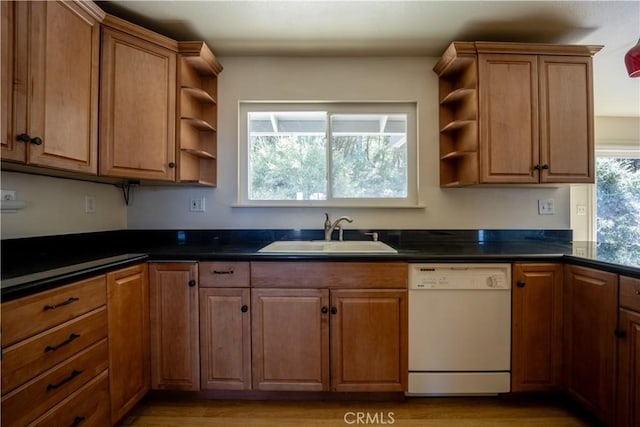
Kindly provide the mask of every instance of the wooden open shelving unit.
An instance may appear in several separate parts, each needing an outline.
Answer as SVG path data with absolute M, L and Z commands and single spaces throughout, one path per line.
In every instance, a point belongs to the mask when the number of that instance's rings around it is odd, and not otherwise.
M 178 166 L 176 182 L 191 183 L 215 187 L 217 183 L 217 76 L 222 71 L 222 67 L 206 44 L 202 41 L 197 42 L 178 42 L 178 81 L 179 101 L 177 105 L 177 148 Z
M 476 48 L 473 42 L 457 42 L 451 44 L 434 68 L 439 78 L 439 118 L 440 140 L 440 183 L 442 187 L 455 187 L 478 184 L 478 81 Z

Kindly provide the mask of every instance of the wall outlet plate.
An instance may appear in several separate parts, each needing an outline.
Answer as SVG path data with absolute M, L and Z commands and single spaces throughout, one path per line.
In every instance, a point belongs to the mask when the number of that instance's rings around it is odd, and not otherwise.
M 85 195 L 85 213 L 95 213 L 96 209 L 96 201 L 94 196 Z
M 546 199 L 542 200 L 538 200 L 538 214 L 541 215 L 552 215 L 555 213 L 554 206 L 554 199 Z
M 205 212 L 205 201 L 204 197 L 199 197 L 201 198 L 194 198 L 190 199 L 189 211 L 194 212 Z
M 5 201 L 16 200 L 16 191 L 14 190 L 0 190 L 0 199 Z

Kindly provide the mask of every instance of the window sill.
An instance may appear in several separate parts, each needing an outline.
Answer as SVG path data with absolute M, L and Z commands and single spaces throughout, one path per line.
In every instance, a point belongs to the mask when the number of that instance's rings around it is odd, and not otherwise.
M 235 203 L 230 206 L 233 208 L 337 208 L 360 209 L 426 209 L 426 205 L 422 204 L 408 205 L 358 204 L 343 204 L 333 203 L 323 204 L 311 202 L 286 203 L 270 202 L 264 203 Z

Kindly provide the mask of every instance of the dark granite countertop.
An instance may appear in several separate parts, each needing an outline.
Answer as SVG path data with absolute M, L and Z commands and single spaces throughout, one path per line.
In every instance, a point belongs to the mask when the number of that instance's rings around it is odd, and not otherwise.
M 372 254 L 264 254 L 256 251 L 274 240 L 322 240 L 321 231 L 276 230 L 171 231 L 143 230 L 125 230 L 121 231 L 7 240 L 2 240 L 2 264 L 1 297 L 4 301 L 145 260 L 165 261 L 172 260 L 205 261 L 209 260 L 262 261 L 291 260 L 451 262 L 564 261 L 640 278 L 640 244 L 617 245 L 588 242 L 571 242 L 570 231 L 559 230 L 439 230 L 435 231 L 417 230 L 397 230 L 379 231 L 381 240 L 398 250 L 397 254 L 376 255 Z M 345 240 L 367 240 L 366 230 L 350 231 L 345 233 Z

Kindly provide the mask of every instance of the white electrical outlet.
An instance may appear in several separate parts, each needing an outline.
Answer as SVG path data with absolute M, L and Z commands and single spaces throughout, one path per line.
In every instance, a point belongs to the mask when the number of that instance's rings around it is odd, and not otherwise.
M 538 200 L 538 214 L 541 215 L 552 215 L 555 213 L 554 208 L 554 199 L 546 199 L 542 200 Z
M 0 190 L 1 192 L 0 196 L 1 200 L 8 201 L 12 200 L 16 200 L 16 191 L 14 190 Z
M 189 211 L 193 212 L 205 212 L 205 201 L 204 197 L 199 197 L 201 198 L 194 198 L 190 199 Z
M 93 196 L 86 195 L 85 198 L 85 213 L 95 213 L 96 209 L 96 204 L 95 197 Z
M 580 205 L 576 205 L 576 215 L 582 216 L 586 215 L 587 211 L 587 207 L 586 205 L 578 204 Z

